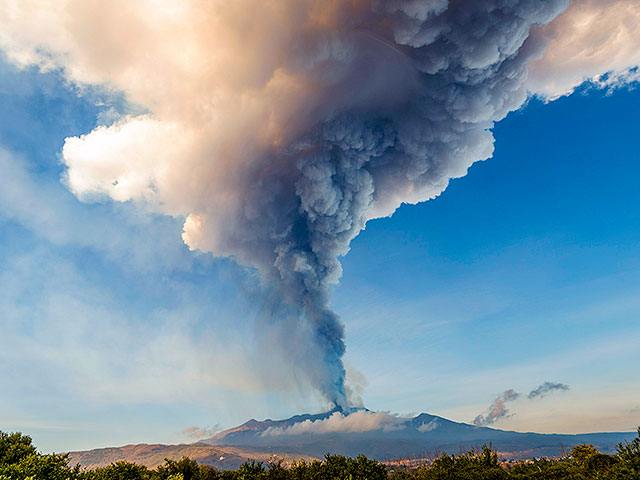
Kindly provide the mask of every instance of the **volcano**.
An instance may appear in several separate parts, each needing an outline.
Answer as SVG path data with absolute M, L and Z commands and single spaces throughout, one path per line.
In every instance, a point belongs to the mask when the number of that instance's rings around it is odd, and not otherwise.
M 222 432 L 202 442 L 209 445 L 232 446 L 257 449 L 264 452 L 281 452 L 290 455 L 300 455 L 320 457 L 327 453 L 355 456 L 361 454 L 380 460 L 388 460 L 403 457 L 429 457 L 441 452 L 458 453 L 463 449 L 477 448 L 484 444 L 490 445 L 506 457 L 559 456 L 566 449 L 581 443 L 591 443 L 604 452 L 614 451 L 617 443 L 634 438 L 635 433 L 595 433 L 574 435 L 526 433 L 507 431 L 455 422 L 438 416 L 423 413 L 413 417 L 400 417 L 372 412 L 365 409 L 347 413 L 336 409 L 325 413 L 314 415 L 297 415 L 284 420 L 250 420 L 239 426 Z M 382 416 L 381 422 L 369 421 L 376 415 Z M 354 415 L 362 417 L 350 421 Z
M 413 417 L 403 417 L 361 409 L 344 412 L 339 408 L 324 413 L 298 415 L 282 420 L 261 420 L 251 419 L 241 425 L 224 431 L 208 439 L 187 445 L 132 445 L 80 452 L 70 452 L 72 463 L 78 463 L 91 468 L 107 465 L 115 461 L 124 460 L 144 464 L 152 468 L 162 463 L 165 458 L 178 459 L 185 455 L 201 463 L 215 466 L 221 469 L 235 468 L 248 459 L 267 461 L 277 457 L 288 463 L 298 459 L 322 458 L 326 453 L 354 456 L 361 454 L 382 461 L 391 461 L 410 458 L 431 458 L 444 452 L 455 453 L 489 444 L 505 459 L 518 459 L 559 456 L 575 445 L 589 442 L 604 453 L 613 453 L 618 442 L 631 441 L 636 436 L 636 432 L 594 433 L 571 435 L 507 431 L 455 422 L 438 416 L 423 413 Z

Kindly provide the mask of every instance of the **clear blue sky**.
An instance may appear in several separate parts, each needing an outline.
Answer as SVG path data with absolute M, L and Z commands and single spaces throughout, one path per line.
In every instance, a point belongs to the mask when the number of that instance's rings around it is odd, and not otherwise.
M 366 376 L 365 405 L 372 409 L 404 413 L 425 411 L 467 423 L 486 408 L 497 394 L 512 387 L 523 394 L 547 380 L 571 386 L 540 401 L 518 401 L 511 404 L 514 416 L 495 426 L 508 429 L 571 432 L 634 429 L 640 422 L 640 190 L 637 185 L 640 174 L 640 91 L 627 88 L 608 93 L 589 87 L 546 105 L 536 99 L 495 126 L 496 152 L 491 160 L 473 165 L 467 176 L 453 181 L 442 196 L 420 205 L 403 207 L 391 218 L 371 221 L 343 260 L 344 275 L 331 300 L 346 325 L 349 368 Z M 180 432 L 186 427 L 232 426 L 252 416 L 276 418 L 324 407 L 321 401 L 284 379 L 267 389 L 251 371 L 257 356 L 270 354 L 253 332 L 252 323 L 259 306 L 250 300 L 257 279 L 232 263 L 189 251 L 181 239 L 182 220 L 141 213 L 129 204 L 83 204 L 64 187 L 59 156 L 65 138 L 89 132 L 100 118 L 108 118 L 114 99 L 92 90 L 76 91 L 55 72 L 18 71 L 0 62 L 0 237 L 0 429 L 26 431 L 45 452 L 129 443 L 193 441 Z

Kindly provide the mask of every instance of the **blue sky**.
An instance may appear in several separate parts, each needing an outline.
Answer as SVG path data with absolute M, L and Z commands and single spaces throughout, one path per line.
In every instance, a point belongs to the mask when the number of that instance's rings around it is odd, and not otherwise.
M 638 325 L 638 190 L 636 186 L 639 129 L 635 113 L 640 97 L 638 91 L 625 89 L 608 94 L 591 87 L 549 104 L 534 100 L 495 127 L 496 153 L 492 159 L 473 165 L 467 176 L 453 181 L 439 198 L 419 205 L 402 207 L 392 218 L 371 222 L 344 260 L 345 274 L 334 298 L 339 312 L 348 320 L 348 339 L 354 364 L 369 365 L 371 382 L 368 402 L 382 409 L 396 388 L 403 392 L 400 410 L 412 410 L 416 403 L 437 404 L 436 410 L 462 414 L 472 399 L 476 403 L 516 384 L 522 391 L 546 380 L 565 382 L 573 387 L 570 402 L 590 403 L 591 388 L 598 389 L 598 403 L 616 397 L 619 387 L 636 393 Z M 444 397 L 438 383 L 457 393 Z M 552 405 L 538 405 L 540 415 Z M 514 416 L 509 425 L 522 428 Z M 589 429 L 590 418 L 581 429 Z M 628 420 L 637 421 L 637 413 Z
M 627 88 L 608 92 L 584 87 L 577 94 L 546 104 L 536 99 L 495 126 L 496 152 L 492 159 L 473 165 L 467 176 L 455 180 L 439 198 L 414 206 L 403 206 L 393 217 L 371 221 L 343 260 L 344 275 L 332 302 L 346 326 L 348 364 L 366 376 L 365 403 L 369 408 L 406 413 L 426 411 L 469 422 L 500 392 L 512 387 L 526 392 L 544 381 L 563 382 L 572 388 L 536 403 L 513 404 L 516 415 L 499 427 L 523 430 L 576 431 L 632 429 L 640 420 L 637 408 L 638 386 L 640 287 L 640 193 L 637 188 L 640 91 Z M 59 154 L 64 138 L 91 130 L 104 107 L 95 107 L 100 92 L 79 96 L 56 72 L 44 75 L 31 70 L 19 71 L 3 63 L 1 114 L 2 173 L 7 185 L 2 196 L 0 251 L 3 331 L 0 375 L 3 428 L 25 430 L 47 451 L 146 441 L 188 441 L 180 432 L 187 426 L 235 425 L 248 415 L 280 417 L 323 406 L 303 392 L 274 393 L 262 388 L 238 388 L 215 381 L 201 388 L 202 380 L 181 370 L 199 359 L 185 358 L 183 349 L 201 353 L 225 345 L 239 355 L 255 341 L 249 325 L 256 310 L 241 292 L 256 279 L 229 261 L 190 252 L 180 239 L 181 221 L 139 213 L 128 205 L 80 203 L 62 184 Z M 144 364 L 167 354 L 155 349 L 177 350 L 157 371 Z M 585 414 L 561 424 L 557 418 L 576 407 L 578 401 Z M 191 388 L 190 395 L 175 394 L 170 383 L 178 376 L 187 377 L 174 388 Z M 202 331 L 221 341 L 203 344 Z M 133 354 L 150 342 L 158 342 L 149 350 Z M 206 368 L 231 369 L 228 364 L 212 364 Z
M 199 130 L 196 119 L 211 106 L 207 90 L 194 81 L 192 99 L 181 87 L 194 71 L 206 87 L 211 72 L 165 63 L 175 57 L 172 38 L 157 48 L 153 74 L 108 41 L 125 38 L 105 36 L 105 50 L 93 50 L 91 42 L 67 44 L 55 21 L 50 55 L 35 68 L 29 50 L 44 28 L 36 23 L 23 27 L 14 18 L 16 43 L 0 46 L 17 58 L 0 57 L 0 277 L 0 430 L 28 432 L 43 451 L 60 451 L 143 442 L 191 442 L 184 428 L 231 427 L 249 418 L 278 418 L 330 408 L 301 368 L 291 366 L 292 352 L 308 348 L 305 335 L 285 321 L 265 325 L 263 316 L 267 302 L 257 271 L 188 247 L 182 237 L 185 210 L 225 216 L 224 210 L 185 201 L 170 182 L 161 187 L 167 204 L 151 206 L 143 200 L 92 195 L 91 180 L 106 180 L 111 189 L 110 166 L 128 166 L 134 174 L 162 163 L 165 146 L 192 133 L 197 148 L 171 151 L 166 165 L 195 171 L 210 159 L 208 154 L 190 164 L 181 154 L 208 152 L 209 132 L 217 133 L 215 121 Z M 370 221 L 342 259 L 343 277 L 331 293 L 331 305 L 345 325 L 347 378 L 368 408 L 402 414 L 426 412 L 469 423 L 501 393 L 513 388 L 522 395 L 508 405 L 513 415 L 494 424 L 497 428 L 545 432 L 631 431 L 640 425 L 640 249 L 639 130 L 640 92 L 637 88 L 636 47 L 629 59 L 575 66 L 552 55 L 531 67 L 532 85 L 549 98 L 572 91 L 577 79 L 612 70 L 612 81 L 582 85 L 573 93 L 549 102 L 534 98 L 494 126 L 495 152 L 490 159 L 475 164 L 435 199 L 416 205 L 403 205 L 390 217 Z M 152 158 L 124 159 L 98 150 L 95 165 L 62 154 L 65 139 L 90 134 L 76 145 L 117 145 L 125 128 L 111 131 L 113 143 L 93 144 L 99 126 L 128 121 L 154 107 L 158 118 L 144 117 L 142 123 L 167 134 L 168 144 L 142 144 Z M 229 54 L 232 75 L 219 81 L 230 90 L 259 74 Z M 560 382 L 570 388 L 530 401 L 525 394 L 545 382 Z M 591 36 L 552 35 L 549 51 L 562 50 L 565 39 L 582 46 Z M 601 31 L 616 27 L 628 0 L 616 0 Z M 164 34 L 162 17 L 139 30 L 140 52 L 156 27 Z M 314 105 L 305 98 L 288 104 L 275 95 L 285 115 Z M 224 202 L 225 185 L 216 178 L 210 189 Z M 575 17 L 566 14 L 558 25 L 571 33 Z M 67 179 L 67 167 L 85 175 L 78 184 Z M 597 10 L 597 1 L 575 0 L 574 5 Z M 147 97 L 149 79 L 157 80 L 158 91 Z M 103 26 L 100 10 L 84 13 Z M 247 57 L 247 65 L 262 66 L 262 58 Z M 210 53 L 197 42 L 193 57 Z M 221 249 L 204 235 L 204 249 Z M 128 94 L 150 107 L 128 104 Z M 618 45 L 605 42 L 603 57 Z M 170 26 L 178 12 L 166 11 Z M 139 67 L 144 75 L 127 75 Z

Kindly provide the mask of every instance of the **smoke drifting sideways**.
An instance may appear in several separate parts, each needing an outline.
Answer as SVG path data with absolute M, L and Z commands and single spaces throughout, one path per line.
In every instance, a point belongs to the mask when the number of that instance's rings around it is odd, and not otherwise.
M 336 407 L 349 410 L 342 357 L 345 351 L 343 324 L 329 306 L 330 287 L 342 276 L 339 259 L 369 220 L 390 215 L 403 203 L 413 204 L 439 196 L 452 178 L 464 176 L 472 163 L 489 158 L 493 151 L 492 125 L 527 101 L 529 63 L 541 59 L 548 39 L 543 28 L 568 7 L 570 0 L 288 0 L 256 2 L 252 0 L 128 1 L 67 0 L 17 3 L 0 0 L 0 47 L 15 64 L 61 69 L 76 85 L 99 84 L 122 93 L 145 114 L 124 114 L 114 123 L 66 140 L 62 153 L 67 187 L 83 201 L 133 201 L 150 211 L 185 218 L 183 238 L 188 247 L 232 259 L 256 269 L 274 297 L 264 322 L 285 325 L 284 333 L 302 341 L 281 343 L 304 376 Z
M 506 403 L 516 401 L 522 396 L 513 389 L 509 389 L 498 396 L 484 414 L 477 415 L 472 423 L 477 426 L 486 426 L 494 424 L 500 420 L 509 418 L 515 415 L 506 407 Z M 529 392 L 526 398 L 529 400 L 541 399 L 556 391 L 567 391 L 570 389 L 569 385 L 546 381 Z
M 217 424 L 213 427 L 198 427 L 194 426 L 188 427 L 182 430 L 182 434 L 195 439 L 200 439 L 212 437 L 222 430 L 221 425 Z
M 570 387 L 566 384 L 550 382 L 545 382 L 533 390 L 528 394 L 528 399 L 543 398 L 554 391 L 568 391 Z
M 493 402 L 486 413 L 478 415 L 473 421 L 473 424 L 477 426 L 486 426 L 491 425 L 502 419 L 510 418 L 512 415 L 505 404 L 519 398 L 521 395 L 512 389 L 509 389 L 498 396 Z

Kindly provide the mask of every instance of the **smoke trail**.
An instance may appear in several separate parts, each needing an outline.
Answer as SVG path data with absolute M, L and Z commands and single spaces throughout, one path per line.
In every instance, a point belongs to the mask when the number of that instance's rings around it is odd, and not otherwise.
M 509 409 L 504 405 L 508 402 L 518 399 L 521 395 L 512 389 L 509 389 L 498 396 L 493 402 L 485 414 L 480 414 L 473 420 L 473 424 L 477 426 L 486 426 L 491 425 L 502 419 L 511 417 Z
M 545 382 L 531 391 L 528 395 L 529 399 L 539 398 L 543 398 L 551 392 L 560 390 L 565 391 L 569 390 L 569 386 L 565 384 L 549 382 Z
M 123 116 L 113 125 L 101 126 L 84 136 L 67 139 L 62 153 L 68 186 L 80 199 L 132 200 L 153 211 L 185 217 L 183 239 L 192 248 L 235 258 L 240 264 L 257 267 L 265 283 L 273 287 L 284 307 L 273 309 L 296 319 L 296 327 L 308 337 L 308 345 L 287 345 L 299 351 L 295 358 L 310 357 L 303 367 L 314 385 L 335 405 L 347 410 L 343 356 L 345 350 L 343 325 L 329 306 L 330 287 L 342 275 L 339 257 L 348 253 L 350 243 L 370 219 L 390 215 L 403 203 L 417 203 L 440 195 L 451 178 L 463 176 L 472 163 L 490 157 L 493 151 L 492 125 L 527 100 L 527 65 L 542 55 L 545 43 L 537 28 L 548 23 L 568 5 L 568 0 L 379 0 L 184 1 L 103 2 L 62 0 L 54 6 L 36 2 L 23 6 L 0 1 L 0 45 L 11 59 L 20 63 L 63 67 L 68 77 L 78 83 L 105 83 L 148 111 L 144 116 Z
M 495 423 L 499 420 L 509 418 L 516 414 L 511 414 L 509 409 L 504 405 L 509 402 L 519 399 L 521 394 L 510 388 L 498 396 L 484 414 L 480 414 L 473 420 L 473 424 L 479 426 L 487 426 Z M 565 391 L 569 390 L 569 386 L 561 383 L 556 383 L 547 381 L 530 391 L 527 397 L 530 401 L 536 398 L 543 398 L 554 391 Z

